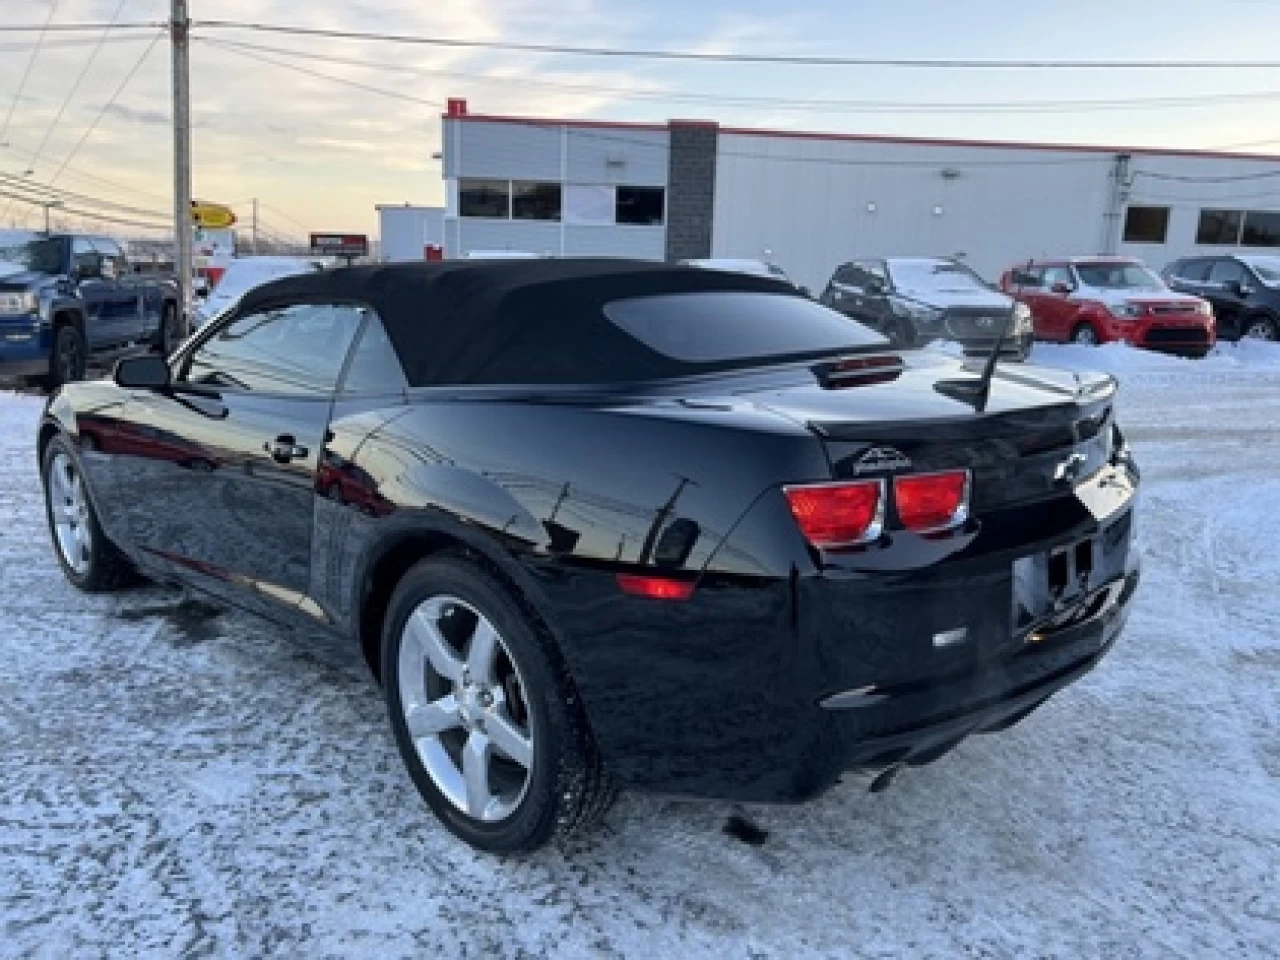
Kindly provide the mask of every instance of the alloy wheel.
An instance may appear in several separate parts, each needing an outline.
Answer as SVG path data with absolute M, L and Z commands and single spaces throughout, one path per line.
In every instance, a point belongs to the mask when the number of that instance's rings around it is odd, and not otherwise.
M 91 560 L 93 532 L 90 525 L 89 504 L 79 472 L 67 454 L 59 453 L 51 460 L 46 479 L 47 492 L 57 545 L 63 560 L 78 575 L 83 576 L 88 572 Z
M 1272 324 L 1270 320 L 1263 318 L 1259 318 L 1249 323 L 1244 332 L 1243 336 L 1248 339 L 1257 339 L 1269 341 L 1277 340 L 1276 326 Z
M 442 594 L 423 601 L 408 618 L 402 631 L 397 671 L 400 707 L 410 738 L 428 776 L 452 805 L 475 820 L 492 823 L 506 819 L 519 806 L 529 788 L 535 755 L 535 733 L 525 697 L 526 689 L 507 646 L 494 626 L 474 607 L 457 597 Z
M 1093 346 L 1098 344 L 1098 338 L 1096 333 L 1092 327 L 1088 325 L 1083 325 L 1075 331 L 1073 338 L 1074 342 L 1082 345 Z

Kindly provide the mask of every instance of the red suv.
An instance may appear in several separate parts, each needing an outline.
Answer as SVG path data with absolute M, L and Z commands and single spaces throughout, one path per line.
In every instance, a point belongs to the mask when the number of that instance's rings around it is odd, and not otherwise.
M 1001 278 L 1001 288 L 1031 309 L 1035 335 L 1040 340 L 1094 344 L 1120 341 L 1143 347 L 1191 356 L 1204 356 L 1216 341 L 1215 321 L 1210 304 L 1201 298 L 1171 291 L 1160 277 L 1137 260 L 1095 257 L 1064 260 L 1029 262 L 1007 271 Z

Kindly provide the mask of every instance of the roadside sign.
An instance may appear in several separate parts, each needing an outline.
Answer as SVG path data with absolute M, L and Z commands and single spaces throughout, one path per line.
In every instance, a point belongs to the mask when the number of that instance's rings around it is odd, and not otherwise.
M 235 224 L 237 219 L 235 213 L 228 206 L 211 202 L 192 200 L 192 215 L 193 223 L 201 229 L 218 230 L 228 228 Z
M 360 257 L 368 255 L 369 245 L 367 235 L 359 234 L 329 233 L 311 233 L 310 238 L 310 249 L 313 254 L 319 255 L 349 257 Z

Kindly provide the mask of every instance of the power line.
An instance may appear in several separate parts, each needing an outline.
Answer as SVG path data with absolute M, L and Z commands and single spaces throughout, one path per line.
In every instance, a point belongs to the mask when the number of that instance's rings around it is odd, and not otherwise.
M 57 112 L 45 131 L 44 135 L 34 153 L 31 163 L 33 169 L 43 152 L 53 131 L 57 126 L 95 60 L 110 32 L 110 27 L 103 30 L 76 78 L 71 88 L 63 100 Z M 119 0 L 110 22 L 115 23 L 128 0 Z
M 165 217 L 165 214 L 149 209 L 130 206 L 68 190 L 35 183 L 15 175 L 0 172 L 0 185 L 30 193 L 43 194 L 55 199 L 69 199 L 74 202 L 84 203 L 121 212 L 149 216 Z
M 982 160 L 941 158 L 926 160 L 860 160 L 727 150 L 721 150 L 719 156 L 850 167 L 935 167 L 942 165 L 963 168 L 1006 168 L 1098 164 L 1111 162 L 1110 156 L 1066 157 L 1020 160 Z M 237 49 L 220 42 L 205 38 L 204 42 L 244 57 L 305 75 L 400 100 L 441 109 L 441 103 L 312 70 L 284 61 Z M 668 152 L 669 144 L 588 130 L 576 129 L 572 134 L 578 138 L 619 143 L 634 148 Z M 537 128 L 557 127 L 559 123 L 552 121 L 509 121 L 518 125 Z
M 39 54 L 42 45 L 56 11 L 59 0 L 51 0 L 49 11 L 23 73 L 16 92 L 11 103 L 2 128 L 0 128 L 0 143 L 4 142 L 15 110 L 18 103 L 21 99 L 34 64 Z
M 62 205 L 57 208 L 62 212 L 96 221 L 160 230 L 170 229 L 171 225 L 147 222 L 101 214 Z M 19 203 L 23 203 L 34 206 L 45 206 L 46 202 L 26 196 L 10 193 L 0 190 L 0 196 Z
M 55 24 L 44 26 L 28 24 L 0 24 L 0 33 L 61 32 L 96 32 L 103 29 L 119 31 L 145 30 L 168 26 L 166 21 L 150 21 L 148 22 L 116 23 L 86 22 Z
M 1280 61 L 1249 61 L 1235 60 L 1213 61 L 1160 61 L 1114 60 L 1110 61 L 937 59 L 931 58 L 861 58 L 772 54 L 723 53 L 637 48 L 597 47 L 464 39 L 317 28 L 255 22 L 213 19 L 192 21 L 192 27 L 198 29 L 228 29 L 326 38 L 467 49 L 615 58 L 745 63 L 803 66 L 853 66 L 964 69 L 1261 69 L 1280 68 Z
M 260 201 L 260 206 L 264 209 L 273 211 L 278 215 L 301 230 L 305 233 L 310 234 L 311 228 L 298 220 L 279 208 L 265 202 Z
M 343 64 L 377 70 L 524 88 L 536 88 L 648 102 L 714 103 L 747 107 L 765 107 L 798 111 L 866 113 L 934 113 L 945 114 L 1043 112 L 1089 112 L 1097 110 L 1164 109 L 1280 100 L 1280 90 L 1137 98 L 987 101 L 968 102 L 829 99 L 746 96 L 701 92 L 624 88 L 556 82 L 523 77 L 500 76 L 431 69 L 396 63 L 350 58 L 237 41 L 206 41 L 221 47 L 333 64 Z
M 28 51 L 38 46 L 43 50 L 72 49 L 93 46 L 99 43 L 98 39 L 90 37 L 70 37 L 62 39 L 47 38 L 41 43 L 29 40 L 24 40 L 8 42 L 0 42 L 0 53 Z M 141 34 L 109 35 L 104 42 L 113 44 L 135 42 L 141 39 L 146 39 L 146 35 Z
M 69 168 L 64 175 L 80 180 L 89 181 L 123 191 L 131 195 L 144 197 L 164 203 L 169 202 L 169 197 L 157 194 L 153 194 L 114 180 L 73 168 Z M 29 158 L 33 156 L 33 152 L 11 145 L 7 149 L 18 153 Z
M 430 107 L 434 109 L 443 109 L 445 104 L 440 101 L 426 99 L 366 84 L 345 78 L 312 70 L 298 65 L 242 50 L 220 41 L 203 38 L 203 42 L 243 57 L 255 60 L 319 79 L 400 100 Z
M 50 186 L 55 183 L 91 135 L 106 112 L 116 101 L 142 66 L 153 49 L 165 34 L 164 29 L 156 32 L 151 41 L 139 57 L 110 97 L 99 111 L 71 151 L 64 159 L 53 175 L 47 182 Z

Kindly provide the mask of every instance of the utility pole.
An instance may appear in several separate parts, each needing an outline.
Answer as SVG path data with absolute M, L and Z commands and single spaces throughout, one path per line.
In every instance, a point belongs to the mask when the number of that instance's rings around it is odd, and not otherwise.
M 183 338 L 190 333 L 190 309 L 192 293 L 193 259 L 190 133 L 189 40 L 189 17 L 187 0 L 171 0 L 170 34 L 171 38 L 174 153 L 174 204 L 175 264 L 181 307 L 179 321 Z
M 252 201 L 252 223 L 251 227 L 252 235 L 251 247 L 253 255 L 257 255 L 259 251 L 259 200 L 255 197 Z
M 51 225 L 50 214 L 51 208 L 63 206 L 63 201 L 56 200 L 44 201 L 40 203 L 44 210 L 44 235 L 49 235 L 51 231 Z

